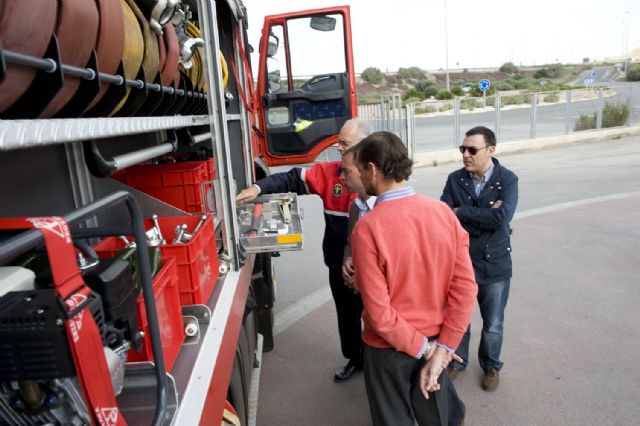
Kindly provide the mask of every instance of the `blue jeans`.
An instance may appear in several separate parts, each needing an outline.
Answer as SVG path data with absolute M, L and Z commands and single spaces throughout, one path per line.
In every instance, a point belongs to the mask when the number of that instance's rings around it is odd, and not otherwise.
M 478 293 L 477 297 L 483 322 L 481 337 L 478 353 L 479 362 L 482 369 L 486 371 L 491 368 L 502 369 L 503 363 L 500 358 L 503 336 L 504 313 L 508 298 L 510 286 L 510 280 L 505 280 L 487 284 L 478 285 Z M 465 369 L 468 363 L 469 355 L 470 325 L 469 326 L 456 352 L 465 362 L 461 364 L 455 361 L 452 362 L 452 366 L 458 369 Z

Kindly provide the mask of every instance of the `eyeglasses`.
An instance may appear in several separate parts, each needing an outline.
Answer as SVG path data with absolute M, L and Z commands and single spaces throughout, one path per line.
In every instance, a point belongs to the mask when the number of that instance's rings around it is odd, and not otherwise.
M 460 153 L 464 154 L 466 150 L 467 151 L 468 151 L 471 156 L 476 155 L 478 151 L 484 149 L 488 147 L 489 146 L 485 146 L 481 148 L 470 146 L 469 147 L 461 145 L 459 148 Z

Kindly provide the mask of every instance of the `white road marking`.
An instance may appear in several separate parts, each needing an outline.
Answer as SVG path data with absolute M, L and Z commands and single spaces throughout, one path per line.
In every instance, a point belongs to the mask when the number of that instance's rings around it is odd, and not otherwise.
M 332 297 L 328 282 L 324 287 L 314 292 L 286 308 L 275 316 L 274 332 L 274 336 L 276 336 L 300 320 L 325 303 L 331 300 Z
M 632 192 L 615 194 L 573 201 L 564 203 L 560 203 L 540 208 L 538 208 L 515 213 L 513 221 L 529 217 L 558 211 L 571 208 L 609 201 L 624 199 L 636 196 L 640 196 L 640 191 L 636 192 Z

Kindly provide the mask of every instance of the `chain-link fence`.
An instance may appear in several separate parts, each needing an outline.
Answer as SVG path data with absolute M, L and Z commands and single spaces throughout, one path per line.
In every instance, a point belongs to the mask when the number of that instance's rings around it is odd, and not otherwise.
M 399 94 L 381 98 L 380 104 L 359 105 L 359 117 L 371 121 L 375 129 L 392 131 L 402 138 L 413 152 L 421 152 L 451 148 L 459 145 L 466 130 L 479 125 L 487 126 L 495 132 L 499 141 L 519 140 L 568 134 L 574 132 L 640 124 L 640 85 L 621 85 L 608 88 L 590 88 L 567 91 L 556 91 L 532 93 L 506 93 L 480 98 L 459 98 L 451 100 L 430 100 L 401 106 Z

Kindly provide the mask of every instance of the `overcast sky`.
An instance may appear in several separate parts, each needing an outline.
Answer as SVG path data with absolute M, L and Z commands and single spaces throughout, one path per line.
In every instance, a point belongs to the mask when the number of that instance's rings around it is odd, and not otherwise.
M 265 15 L 344 4 L 351 6 L 355 68 L 358 73 L 372 65 L 384 71 L 394 71 L 401 67 L 417 66 L 429 70 L 445 68 L 445 32 L 448 36 L 449 68 L 497 67 L 508 61 L 524 65 L 537 65 L 555 62 L 578 63 L 585 57 L 596 59 L 623 55 L 626 40 L 627 18 L 629 19 L 628 44 L 629 51 L 640 47 L 640 0 L 538 0 L 534 1 L 504 0 L 446 0 L 449 31 L 445 31 L 445 0 L 396 0 L 390 1 L 368 0 L 244 0 L 249 16 L 249 38 L 256 51 Z M 253 65 L 257 69 L 257 57 Z

